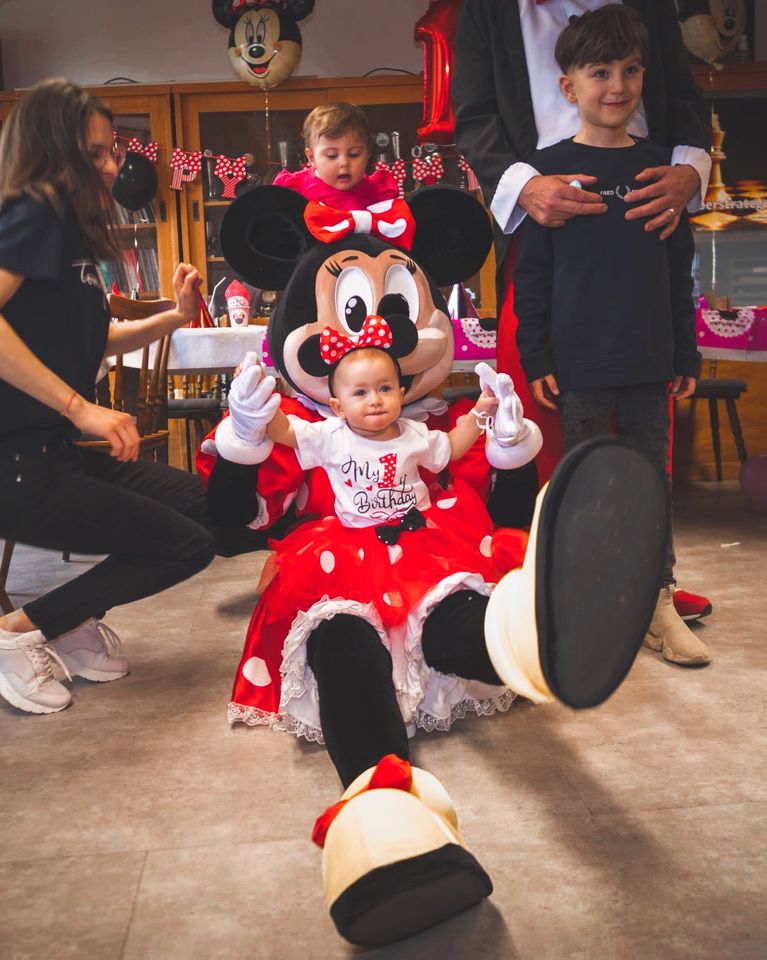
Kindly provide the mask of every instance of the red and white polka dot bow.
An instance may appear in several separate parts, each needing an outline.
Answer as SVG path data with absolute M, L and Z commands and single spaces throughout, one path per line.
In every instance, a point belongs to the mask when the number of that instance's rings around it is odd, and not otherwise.
M 256 8 L 270 3 L 285 10 L 287 6 L 286 0 L 233 0 L 232 5 L 232 14 L 240 14 L 249 8 Z
M 392 345 L 392 337 L 391 330 L 387 322 L 381 317 L 377 315 L 372 315 L 367 317 L 357 338 L 353 340 L 342 332 L 329 326 L 324 328 L 320 334 L 320 350 L 322 358 L 329 366 L 338 361 L 347 353 L 352 350 L 365 347 L 377 347 L 383 349 L 390 349 Z
M 171 181 L 171 187 L 180 191 L 182 183 L 194 181 L 199 174 L 201 169 L 202 151 L 197 151 L 189 153 L 178 147 L 173 147 L 170 165 L 173 171 Z
M 126 151 L 136 153 L 144 156 L 152 162 L 156 162 L 158 158 L 158 143 L 152 142 L 145 145 L 138 138 L 134 137 L 128 140 Z
M 404 185 L 407 179 L 407 169 L 404 159 L 398 158 L 391 164 L 391 173 L 398 186 L 400 198 L 404 197 Z
M 246 158 L 243 156 L 235 159 L 231 159 L 224 156 L 219 156 L 215 167 L 214 174 L 221 180 L 224 185 L 224 189 L 222 195 L 223 198 L 235 198 L 235 185 L 245 178 Z
M 427 158 L 418 157 L 413 160 L 413 177 L 415 181 L 424 182 L 428 185 L 432 185 L 444 177 L 444 169 L 441 156 L 438 152 L 434 152 Z
M 334 242 L 354 233 L 373 235 L 390 242 L 401 248 L 411 250 L 415 231 L 415 222 L 408 204 L 403 200 L 384 200 L 363 210 L 346 211 L 315 201 L 309 201 L 304 212 L 304 219 L 309 232 L 317 239 L 325 243 Z

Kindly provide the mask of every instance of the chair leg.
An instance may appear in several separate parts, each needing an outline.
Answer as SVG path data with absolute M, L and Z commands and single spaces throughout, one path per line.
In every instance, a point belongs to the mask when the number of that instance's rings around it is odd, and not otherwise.
M 717 399 L 710 397 L 708 401 L 712 435 L 712 440 L 714 453 L 717 481 L 722 481 L 721 449 Z
M 192 471 L 191 443 L 190 426 L 190 420 L 188 416 L 184 420 L 185 429 L 186 451 L 186 468 L 188 472 Z
M 15 545 L 15 541 L 9 540 L 5 540 L 2 558 L 0 562 L 0 608 L 4 614 L 10 613 L 15 609 L 5 589 L 11 560 Z
M 726 405 L 740 463 L 744 463 L 747 459 L 747 455 L 739 417 L 737 411 L 736 400 L 728 398 L 726 401 Z
M 207 431 L 204 428 L 201 420 L 195 418 L 194 423 L 194 458 L 196 458 L 196 453 Z M 190 470 L 194 468 L 190 466 Z
M 62 554 L 62 561 L 65 562 L 71 562 L 71 555 L 70 551 L 63 551 Z

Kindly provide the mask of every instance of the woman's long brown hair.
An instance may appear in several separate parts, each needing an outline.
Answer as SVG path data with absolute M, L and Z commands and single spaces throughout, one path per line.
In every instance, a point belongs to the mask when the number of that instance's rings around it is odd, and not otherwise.
M 99 173 L 87 155 L 87 132 L 90 117 L 97 112 L 113 123 L 112 113 L 105 105 L 76 85 L 62 79 L 49 79 L 37 84 L 15 105 L 0 135 L 0 206 L 8 200 L 26 194 L 41 200 L 49 200 L 60 214 L 64 196 L 70 201 L 86 247 L 93 256 L 112 260 L 121 255 L 113 232 L 109 230 L 115 221 L 109 192 Z

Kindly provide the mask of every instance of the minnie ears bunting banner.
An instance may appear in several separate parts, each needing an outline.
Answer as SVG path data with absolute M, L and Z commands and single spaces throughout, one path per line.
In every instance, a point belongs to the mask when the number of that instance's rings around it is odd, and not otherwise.
M 438 150 L 427 157 L 416 157 L 413 161 L 413 177 L 416 182 L 425 182 L 426 185 L 431 185 L 441 180 L 444 176 L 444 169 L 441 157 Z
M 127 152 L 131 152 L 139 154 L 147 158 L 152 162 L 157 162 L 159 146 L 157 142 L 151 142 L 145 145 L 138 138 L 134 137 L 128 140 L 126 148 Z
M 124 141 L 126 151 L 137 153 L 156 164 L 160 149 L 171 154 L 169 165 L 172 172 L 170 184 L 173 189 L 180 190 L 183 184 L 192 182 L 200 175 L 203 158 L 216 161 L 213 173 L 225 185 L 221 197 L 231 199 L 235 197 L 235 188 L 246 176 L 246 168 L 252 161 L 251 155 L 243 155 L 235 158 L 198 150 L 189 152 L 180 147 L 169 148 L 154 142 L 144 143 L 136 137 L 122 137 L 115 132 L 115 141 Z M 396 182 L 400 199 L 404 196 L 410 171 L 415 185 L 432 185 L 445 178 L 443 159 L 438 149 L 424 155 L 414 156 L 411 162 L 399 157 L 391 163 L 379 159 L 375 164 L 375 170 L 386 169 Z M 469 191 L 479 190 L 479 182 L 463 156 L 458 155 L 458 166 L 465 178 L 465 185 Z M 303 167 L 310 166 L 307 161 Z
M 170 165 L 172 169 L 171 188 L 181 190 L 182 183 L 194 181 L 201 171 L 202 151 L 197 151 L 189 153 L 178 147 L 173 147 Z
M 173 189 L 180 190 L 184 183 L 192 182 L 200 175 L 203 157 L 216 160 L 215 175 L 221 179 L 225 186 L 222 196 L 233 199 L 235 185 L 245 177 L 245 169 L 251 157 L 245 156 L 235 158 L 214 154 L 205 154 L 200 150 L 189 152 L 180 147 L 171 148 L 152 142 L 145 144 L 137 137 L 123 137 L 115 131 L 114 136 L 115 142 L 124 141 L 125 151 L 139 154 L 154 163 L 158 162 L 159 150 L 165 151 L 171 155 L 169 163 L 172 172 L 170 184 Z
M 232 159 L 219 155 L 214 172 L 216 177 L 220 179 L 224 185 L 224 189 L 222 195 L 223 198 L 235 198 L 235 186 L 245 178 L 246 160 L 245 155 L 235 159 Z

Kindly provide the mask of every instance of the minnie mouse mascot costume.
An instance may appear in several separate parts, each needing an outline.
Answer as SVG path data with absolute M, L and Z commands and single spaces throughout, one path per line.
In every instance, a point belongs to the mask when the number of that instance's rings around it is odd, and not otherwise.
M 534 457 L 542 442 L 534 426 L 524 419 L 510 380 L 485 368 L 481 379 L 499 398 L 498 413 L 474 448 L 439 477 L 421 473 L 437 513 L 469 504 L 475 521 L 464 537 L 504 571 L 495 585 L 474 570 L 449 571 L 401 616 L 385 620 L 342 584 L 332 546 L 304 537 L 301 583 L 292 586 L 317 597 L 306 609 L 295 609 L 276 634 L 268 615 L 290 584 L 271 583 L 255 611 L 233 688 L 230 719 L 282 728 L 325 744 L 346 791 L 317 821 L 313 837 L 323 849 L 323 880 L 332 918 L 342 937 L 368 947 L 401 939 L 470 907 L 492 892 L 491 881 L 458 834 L 456 814 L 446 790 L 431 774 L 410 766 L 408 740 L 416 727 L 446 729 L 469 710 L 484 714 L 507 708 L 516 692 L 538 702 L 557 698 L 573 707 L 595 706 L 612 693 L 629 671 L 654 609 L 668 524 L 667 488 L 649 461 L 623 441 L 605 438 L 583 445 L 566 456 L 538 499 L 528 542 L 523 531 L 496 532 L 477 492 L 488 498 L 496 518 L 509 510 L 514 472 Z M 196 463 L 207 485 L 210 512 L 220 524 L 244 524 L 272 534 L 292 521 L 333 517 L 335 498 L 324 468 L 302 469 L 293 450 L 270 442 L 265 431 L 278 403 L 284 413 L 312 422 L 331 416 L 324 346 L 338 341 L 357 345 L 383 317 L 390 334 L 389 352 L 400 362 L 405 390 L 403 416 L 436 429 L 452 426 L 471 406 L 466 400 L 450 409 L 428 395 L 447 377 L 453 358 L 452 327 L 439 288 L 464 280 L 479 268 L 490 246 L 490 227 L 485 211 L 471 196 L 453 188 L 428 187 L 404 201 L 386 201 L 366 211 L 336 211 L 280 187 L 259 187 L 241 196 L 227 211 L 220 234 L 225 256 L 238 275 L 258 288 L 285 289 L 266 335 L 272 363 L 297 396 L 278 398 L 258 362 L 246 361 L 229 394 L 229 414 L 204 442 Z M 429 511 L 419 520 L 409 513 L 394 527 L 374 528 L 382 543 L 353 559 L 360 580 L 383 581 L 429 526 Z M 363 498 L 375 483 L 396 492 L 397 477 L 387 478 L 384 463 L 381 476 L 349 476 Z

